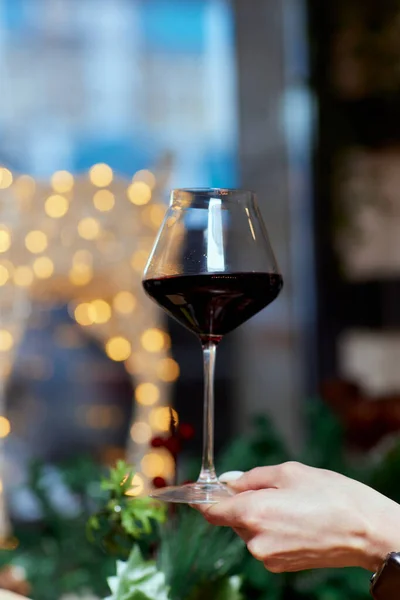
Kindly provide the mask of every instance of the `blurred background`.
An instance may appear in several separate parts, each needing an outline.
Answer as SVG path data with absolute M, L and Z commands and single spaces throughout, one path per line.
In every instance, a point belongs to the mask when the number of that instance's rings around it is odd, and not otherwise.
M 253 416 L 266 414 L 294 457 L 307 445 L 306 410 L 320 398 L 342 423 L 350 451 L 366 456 L 393 441 L 400 426 L 400 203 L 399 199 L 400 157 L 400 4 L 397 0 L 316 2 L 299 0 L 0 0 L 0 340 L 1 536 L 7 539 L 14 525 L 30 530 L 43 516 L 31 488 L 31 464 L 41 465 L 55 504 L 74 514 L 74 501 L 60 483 L 59 468 L 67 461 L 112 465 L 118 457 L 137 461 L 136 494 L 147 490 L 150 485 L 174 479 L 175 462 L 164 448 L 152 448 L 150 441 L 168 435 L 171 405 L 185 437 L 180 474 L 201 453 L 202 369 L 200 346 L 193 336 L 166 318 L 142 295 L 140 283 L 143 267 L 174 187 L 241 187 L 255 190 L 284 279 L 284 290 L 276 302 L 225 339 L 218 352 L 216 389 L 216 448 L 218 453 L 233 437 L 249 433 Z

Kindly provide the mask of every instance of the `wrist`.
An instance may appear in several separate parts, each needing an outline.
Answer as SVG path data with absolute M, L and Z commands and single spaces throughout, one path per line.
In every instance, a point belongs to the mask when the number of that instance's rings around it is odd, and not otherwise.
M 378 570 L 389 553 L 394 552 L 400 552 L 400 506 L 393 502 L 389 501 L 391 506 L 387 506 L 385 511 L 379 511 L 371 517 L 366 529 L 366 540 L 365 549 L 362 566 L 368 570 L 374 572 Z

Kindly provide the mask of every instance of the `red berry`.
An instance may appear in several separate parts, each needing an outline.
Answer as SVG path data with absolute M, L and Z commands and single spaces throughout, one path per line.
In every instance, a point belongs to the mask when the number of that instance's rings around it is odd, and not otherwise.
M 153 484 L 155 488 L 161 488 L 166 486 L 166 482 L 164 478 L 160 477 L 157 477 L 153 479 Z
M 159 437 L 154 437 L 151 442 L 151 446 L 156 448 L 157 447 L 161 447 L 166 445 L 166 441 L 163 439 Z
M 175 438 L 169 438 L 169 439 L 165 441 L 165 447 L 171 454 L 174 457 L 178 455 L 181 449 L 181 445 L 177 439 Z
M 194 427 L 190 424 L 182 423 L 179 427 L 179 432 L 182 438 L 186 440 L 189 440 L 193 438 L 195 433 Z

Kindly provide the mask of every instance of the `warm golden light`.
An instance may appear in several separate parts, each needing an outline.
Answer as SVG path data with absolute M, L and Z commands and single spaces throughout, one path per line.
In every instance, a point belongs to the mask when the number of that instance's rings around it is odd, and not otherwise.
M 74 185 L 74 178 L 72 174 L 68 171 L 62 170 L 63 171 L 58 171 L 54 173 L 51 179 L 51 183 L 53 188 L 55 192 L 61 193 L 65 193 L 69 192 L 73 189 Z
M 132 425 L 130 432 L 131 438 L 135 443 L 140 444 L 144 444 L 148 443 L 151 439 L 152 435 L 152 431 L 150 427 L 147 423 L 143 422 L 137 422 Z
M 163 471 L 164 473 L 164 477 L 168 479 L 169 478 L 173 477 L 175 473 L 175 463 L 174 459 L 170 453 L 165 449 L 159 449 L 158 451 L 161 455 L 163 457 L 164 463 Z
M 154 174 L 150 171 L 148 170 L 140 170 L 132 177 L 132 182 L 143 182 L 149 186 L 151 190 L 155 187 L 156 183 L 156 178 Z
M 161 225 L 163 221 L 167 210 L 165 206 L 156 204 L 157 205 L 150 206 L 149 209 L 149 220 L 151 224 L 154 227 L 158 229 Z
M 46 279 L 50 278 L 53 274 L 54 270 L 54 263 L 48 256 L 43 256 L 36 259 L 33 264 L 33 270 L 35 275 L 40 279 Z
M 95 165 L 90 169 L 89 174 L 90 181 L 97 187 L 106 187 L 112 183 L 113 179 L 113 172 L 110 166 L 104 163 L 100 163 Z
M 133 374 L 131 375 L 136 375 L 143 371 L 146 367 L 146 360 L 144 356 L 141 352 L 132 353 L 128 360 L 125 363 L 125 367 L 128 373 Z
M 149 352 L 160 352 L 164 348 L 165 344 L 164 332 L 155 328 L 146 330 L 141 337 L 141 343 L 144 349 Z
M 16 286 L 23 287 L 28 287 L 33 283 L 34 275 L 30 267 L 26 266 L 20 266 L 15 268 L 13 276 L 14 282 Z
M 92 280 L 93 276 L 93 271 L 91 265 L 83 262 L 82 263 L 78 262 L 74 262 L 73 266 L 69 273 L 69 280 L 75 285 L 79 286 L 83 286 L 87 284 Z
M 2 494 L 3 490 L 3 483 L 1 479 L 0 481 L 0 494 Z
M 167 382 L 171 382 L 175 381 L 179 378 L 180 372 L 180 368 L 178 363 L 174 359 L 170 358 L 167 358 L 160 360 L 157 366 L 157 375 L 162 381 Z
M 2 416 L 0 416 L 0 438 L 4 438 L 8 436 L 11 430 L 11 426 L 10 422 L 6 417 Z
M 175 470 L 175 463 L 174 459 L 166 449 L 162 448 L 151 451 L 144 456 L 141 462 L 141 467 L 144 475 L 149 478 L 162 477 L 167 479 L 173 477 Z
M 108 190 L 104 189 L 96 192 L 93 197 L 93 203 L 96 209 L 102 212 L 106 212 L 112 210 L 115 204 L 115 197 L 113 193 Z
M 160 454 L 155 452 L 152 452 L 145 455 L 142 460 L 141 465 L 142 471 L 145 476 L 149 478 L 153 478 L 164 475 L 164 458 Z
M 7 252 L 11 245 L 11 235 L 7 227 L 3 226 L 0 226 L 0 253 L 2 253 Z
M 94 322 L 94 312 L 92 307 L 90 303 L 80 303 L 75 309 L 74 313 L 74 317 L 77 323 L 82 326 L 91 326 Z
M 127 496 L 139 496 L 144 490 L 144 483 L 143 478 L 139 475 L 141 474 L 136 473 L 132 479 L 132 483 L 131 481 L 132 487 L 126 493 Z
M 14 181 L 13 189 L 21 201 L 27 201 L 31 199 L 35 193 L 36 189 L 36 182 L 31 176 L 27 175 L 22 175 Z
M 121 291 L 114 297 L 113 302 L 113 307 L 115 311 L 121 314 L 129 314 L 131 313 L 136 309 L 137 301 L 135 297 L 131 292 L 127 291 Z
M 100 324 L 106 323 L 110 320 L 111 316 L 111 308 L 108 302 L 100 299 L 97 299 L 91 302 L 91 307 L 93 315 L 93 319 L 95 323 Z
M 10 275 L 9 271 L 5 265 L 1 264 L 0 265 L 0 286 L 2 286 L 6 284 L 10 277 Z
M 165 332 L 163 332 L 164 342 L 164 348 L 165 350 L 169 350 L 171 347 L 171 338 L 169 334 Z
M 134 270 L 140 273 L 142 273 L 146 265 L 148 258 L 149 254 L 147 251 L 143 250 L 137 250 L 132 256 L 131 261 L 131 265 Z
M 56 194 L 48 197 L 45 203 L 45 211 L 48 216 L 52 218 L 60 218 L 64 216 L 68 212 L 69 206 L 69 202 L 65 197 L 58 194 Z
M 11 171 L 6 168 L 2 167 L 4 168 L 0 168 L 0 189 L 6 189 L 10 187 L 12 185 L 13 181 L 13 176 L 11 172 Z
M 12 368 L 12 362 L 9 360 L 8 360 L 2 364 L 0 368 L 0 375 L 3 379 L 4 380 L 8 378 L 11 374 Z
M 86 240 L 94 240 L 99 237 L 100 231 L 100 223 L 96 220 L 91 217 L 87 217 L 78 222 L 78 232 L 81 237 Z
M 151 427 L 155 430 L 166 432 L 169 431 L 171 424 L 171 416 L 170 411 L 172 410 L 173 417 L 177 424 L 179 422 L 178 413 L 173 409 L 166 407 L 160 407 L 152 409 L 149 415 L 149 420 Z
M 14 339 L 12 335 L 8 330 L 3 329 L 1 330 L 0 331 L 0 351 L 2 352 L 6 352 L 10 350 L 13 347 L 14 343 Z
M 138 403 L 145 406 L 149 406 L 155 404 L 159 400 L 160 396 L 160 390 L 155 384 L 151 383 L 141 383 L 136 387 L 135 392 L 135 398 Z
M 106 352 L 110 359 L 115 360 L 113 361 L 121 362 L 125 360 L 130 356 L 131 352 L 131 345 L 129 341 L 125 338 L 121 336 L 117 336 L 108 340 L 106 344 Z
M 152 192 L 150 187 L 148 184 L 141 181 L 136 181 L 130 185 L 127 190 L 127 194 L 130 201 L 134 204 L 139 206 L 147 204 L 151 200 Z
M 35 230 L 28 233 L 25 238 L 25 245 L 28 250 L 32 253 L 38 254 L 44 251 L 48 247 L 48 242 L 46 234 L 43 231 Z
M 0 538 L 0 550 L 8 551 L 12 551 L 16 550 L 19 546 L 19 540 L 14 536 L 6 538 Z
M 83 250 L 79 250 L 74 253 L 73 258 L 72 260 L 73 264 L 79 264 L 83 263 L 89 265 L 91 265 L 93 261 L 93 256 L 91 252 L 85 249 Z
M 178 221 L 177 217 L 175 216 L 171 216 L 167 219 L 166 223 L 168 228 L 169 228 L 175 225 Z

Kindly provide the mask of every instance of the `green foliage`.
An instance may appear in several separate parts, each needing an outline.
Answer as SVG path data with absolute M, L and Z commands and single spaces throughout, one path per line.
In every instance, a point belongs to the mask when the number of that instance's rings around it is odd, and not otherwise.
M 29 485 L 32 494 L 36 501 L 42 515 L 40 523 L 22 526 L 16 525 L 13 533 L 20 543 L 14 552 L 0 552 L 0 565 L 11 564 L 25 567 L 27 577 L 32 587 L 31 597 L 35 600 L 58 600 L 62 595 L 88 589 L 102 597 L 107 593 L 106 579 L 112 572 L 115 561 L 88 542 L 85 535 L 86 522 L 92 511 L 105 500 L 100 487 L 101 469 L 90 461 L 80 460 L 74 465 L 68 464 L 58 471 L 63 482 L 77 503 L 78 508 L 75 514 L 69 515 L 59 510 L 52 500 L 51 485 L 46 480 L 47 468 L 36 464 L 32 466 Z
M 117 561 L 117 575 L 108 579 L 112 595 L 109 600 L 243 600 L 240 592 L 241 578 L 231 573 L 240 571 L 240 564 L 244 555 L 244 544 L 230 531 L 208 525 L 200 515 L 191 509 L 182 507 L 162 530 L 157 562 L 144 560 L 139 548 L 136 544 L 127 562 Z
M 308 572 L 274 575 L 265 570 L 264 566 L 250 556 L 239 539 L 226 529 L 210 527 L 198 513 L 182 506 L 161 530 L 158 554 L 158 564 L 160 572 L 164 573 L 169 592 L 169 600 L 236 600 L 242 597 L 257 600 L 337 600 L 350 597 L 354 600 L 366 600 L 368 596 L 368 574 L 359 569 L 323 570 Z M 247 470 L 258 465 L 275 464 L 296 458 L 307 464 L 338 471 L 369 483 L 375 480 L 388 488 L 393 481 L 391 474 L 400 472 L 400 451 L 393 449 L 385 462 L 379 461 L 374 465 L 366 465 L 365 461 L 350 461 L 346 453 L 341 426 L 326 407 L 317 401 L 309 402 L 307 421 L 310 434 L 302 456 L 294 457 L 277 434 L 269 420 L 264 417 L 254 419 L 253 430 L 250 435 L 235 440 L 219 458 L 219 472 L 234 469 Z M 237 588 L 231 587 L 235 581 Z
M 87 530 L 90 541 L 96 542 L 107 552 L 124 558 L 128 556 L 134 542 L 138 542 L 142 550 L 146 552 L 155 540 L 157 533 L 154 529 L 154 524 L 165 522 L 166 512 L 166 506 L 148 497 L 135 498 L 127 495 L 132 486 L 134 471 L 124 461 L 118 461 L 116 467 L 110 471 L 109 477 L 102 480 L 101 488 L 108 493 L 108 499 L 103 508 L 88 519 Z
M 334 418 L 328 408 L 318 400 L 312 399 L 307 403 L 305 416 L 308 433 L 308 439 L 302 454 L 299 460 L 307 464 L 317 467 L 340 472 L 344 474 L 349 471 L 349 465 L 346 455 L 343 437 L 343 430 L 338 420 Z
M 42 516 L 40 522 L 33 526 L 16 526 L 14 532 L 19 541 L 19 546 L 15 552 L 0 552 L 0 565 L 13 564 L 21 566 L 25 569 L 33 590 L 31 594 L 33 600 L 57 600 L 64 594 L 89 590 L 104 598 L 107 592 L 106 580 L 112 574 L 115 567 L 115 556 L 124 558 L 128 556 L 134 542 L 138 539 L 146 551 L 157 535 L 152 524 L 163 522 L 165 518 L 165 507 L 148 498 L 133 498 L 124 495 L 131 486 L 133 471 L 122 461 L 111 471 L 108 478 L 104 478 L 103 470 L 91 461 L 82 459 L 74 464 L 63 465 L 57 471 L 70 496 L 77 502 L 77 513 L 69 515 L 61 511 L 52 501 L 51 486 L 46 480 L 47 466 L 33 464 L 30 473 L 29 488 L 38 505 Z M 91 541 L 96 540 L 98 544 L 91 544 L 84 532 L 89 532 Z
M 247 436 L 239 437 L 229 445 L 218 461 L 218 472 L 222 473 L 233 469 L 246 471 L 258 465 L 274 464 L 278 464 L 289 459 L 290 455 L 288 451 L 274 428 L 272 422 L 265 416 L 259 416 L 253 420 L 253 427 L 251 435 Z
M 242 565 L 241 572 L 244 582 L 244 598 L 253 598 L 259 600 L 273 600 L 282 600 L 284 597 L 283 593 L 284 585 L 284 576 L 277 577 L 266 570 L 261 562 L 256 561 L 247 551 Z
M 171 590 L 170 594 L 171 600 L 191 599 L 198 600 L 203 597 L 212 600 L 218 597 L 218 589 L 224 590 L 234 583 L 228 584 L 230 576 L 235 573 L 240 573 L 242 561 L 244 557 L 244 544 L 233 532 L 227 529 L 214 527 L 208 524 L 200 514 L 186 507 L 181 507 L 175 517 L 170 520 L 161 532 L 161 541 L 158 555 L 160 570 L 165 573 L 167 582 Z
M 70 516 L 60 512 L 52 501 L 49 487 L 45 482 L 45 467 L 33 465 L 30 481 L 30 490 L 39 504 L 42 515 L 40 525 L 16 527 L 15 534 L 20 543 L 17 551 L 0 553 L 0 565 L 8 563 L 24 566 L 33 588 L 32 599 L 37 600 L 58 600 L 62 595 L 88 589 L 103 599 L 109 592 L 106 581 L 115 571 L 115 562 L 117 557 L 117 575 L 110 579 L 113 600 L 273 600 L 368 600 L 368 574 L 360 569 L 320 570 L 300 573 L 273 575 L 249 555 L 242 542 L 229 529 L 212 527 L 195 511 L 187 507 L 173 508 L 165 524 L 166 507 L 148 498 L 133 498 L 125 495 L 131 487 L 133 473 L 125 463 L 120 462 L 105 481 L 101 469 L 89 461 L 80 460 L 74 465 L 65 465 L 59 472 L 67 489 L 78 502 L 79 512 Z M 392 444 L 390 450 L 355 460 L 347 454 L 340 425 L 327 408 L 315 400 L 309 402 L 307 417 L 309 436 L 302 455 L 294 457 L 285 446 L 269 420 L 264 417 L 255 419 L 251 433 L 234 441 L 219 458 L 219 472 L 234 469 L 247 470 L 258 465 L 275 464 L 293 458 L 314 466 L 335 470 L 363 481 L 400 502 L 400 444 Z M 85 524 L 90 536 L 98 544 L 90 544 L 85 540 Z
M 243 600 L 243 597 L 240 591 L 242 583 L 240 576 L 233 576 L 231 577 L 222 579 L 214 583 L 207 585 L 203 585 L 191 598 L 191 600 Z
M 107 600 L 169 600 L 168 588 L 165 582 L 165 575 L 157 569 L 155 561 L 145 561 L 140 551 L 139 547 L 135 545 L 132 550 L 127 562 L 117 561 L 117 572 L 116 576 L 110 577 L 108 581 L 112 594 Z
M 370 474 L 368 482 L 371 486 L 378 490 L 385 495 L 400 503 L 400 444 L 396 442 L 389 450 L 384 457 L 377 461 L 375 467 Z
M 163 572 L 157 568 L 155 561 L 145 561 L 137 545 L 135 545 L 126 564 L 118 560 L 116 576 L 110 577 L 108 581 L 112 594 L 105 600 L 171 600 L 172 597 Z M 214 573 L 210 582 L 204 582 L 187 596 L 179 596 L 180 600 L 243 600 L 240 590 L 241 584 L 241 578 L 236 576 L 217 578 Z

